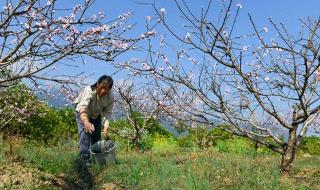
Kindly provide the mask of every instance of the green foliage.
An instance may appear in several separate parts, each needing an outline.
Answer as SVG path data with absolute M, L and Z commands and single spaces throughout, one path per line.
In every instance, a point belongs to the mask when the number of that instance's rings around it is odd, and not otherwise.
M 200 148 L 207 148 L 211 146 L 215 146 L 216 145 L 218 141 L 226 141 L 233 138 L 233 135 L 229 133 L 222 129 L 226 126 L 221 126 L 211 129 L 209 129 L 205 127 L 200 126 L 198 127 L 189 129 L 189 138 Z
M 156 134 L 152 135 L 152 136 L 154 147 L 154 149 L 173 149 L 177 147 L 177 143 L 175 138 L 172 136 L 168 136 L 161 134 Z
M 259 144 L 257 149 L 255 149 L 255 143 L 245 138 L 234 135 L 230 133 L 225 130 L 231 126 L 224 124 L 211 129 L 206 128 L 201 126 L 194 128 L 189 128 L 188 131 L 189 132 L 187 136 L 178 137 L 177 142 L 179 147 L 189 148 L 196 147 L 202 149 L 211 147 L 215 147 L 218 151 L 227 153 L 250 154 L 254 154 L 255 152 L 258 154 L 269 155 L 276 154 L 272 151 L 264 146 L 260 145 Z M 269 143 L 273 143 L 272 139 L 267 139 Z
M 58 142 L 59 139 L 67 139 L 73 136 L 76 136 L 77 132 L 77 126 L 74 114 L 74 111 L 70 108 L 57 109 L 55 108 L 46 108 L 46 113 L 44 114 L 34 116 L 29 119 L 27 125 L 21 126 L 24 134 L 30 139 L 39 140 L 46 142 L 46 143 L 51 142 Z
M 305 137 L 302 144 L 301 149 L 302 152 L 304 153 L 308 153 L 312 155 L 320 155 L 320 137 L 312 136 L 308 137 Z
M 157 133 L 149 133 L 147 132 L 143 134 L 141 140 L 141 149 L 145 150 L 156 149 L 171 148 L 169 147 L 173 148 L 177 146 L 177 143 L 175 137 L 171 135 L 165 135 Z
M 187 136 L 182 136 L 177 138 L 177 143 L 179 147 L 186 148 L 191 148 L 195 146 L 194 142 L 192 140 L 189 135 Z
M 239 138 L 234 138 L 230 140 L 226 141 L 221 141 L 223 140 L 218 141 L 217 146 L 218 150 L 221 152 L 225 152 L 241 154 L 248 154 L 252 152 L 253 145 L 252 144 L 249 140 L 242 138 L 237 137 Z
M 140 144 L 141 142 L 140 148 L 143 150 L 149 150 L 153 148 L 154 146 L 154 140 L 151 135 L 147 133 L 143 133 L 141 137 L 141 139 Z
M 46 103 L 38 100 L 36 95 L 23 83 L 15 83 L 17 84 L 5 88 L 0 91 L 0 132 L 4 133 L 8 136 L 16 134 L 36 140 L 40 140 L 46 142 L 57 142 L 57 139 L 69 137 L 77 133 L 77 129 L 74 116 L 73 110 L 68 108 L 62 109 L 57 109 L 49 107 Z
M 168 130 L 163 127 L 159 121 L 154 118 L 151 118 L 146 121 L 143 119 L 141 112 L 132 112 L 132 118 L 135 122 L 140 131 L 145 121 L 147 126 L 143 129 L 141 134 L 137 137 L 137 131 L 136 126 L 131 125 L 127 119 L 122 118 L 110 122 L 111 133 L 114 132 L 115 138 L 119 140 L 126 144 L 129 140 L 129 148 L 139 148 L 145 150 L 151 149 L 155 146 L 155 142 L 157 143 L 161 141 L 166 141 L 163 139 L 168 139 L 173 138 L 172 134 Z M 138 142 L 134 142 L 133 139 L 138 138 Z

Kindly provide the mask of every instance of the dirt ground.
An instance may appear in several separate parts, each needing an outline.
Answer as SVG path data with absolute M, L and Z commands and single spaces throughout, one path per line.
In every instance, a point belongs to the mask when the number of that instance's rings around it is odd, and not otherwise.
M 93 176 L 87 169 L 79 168 L 76 162 L 75 165 L 74 172 L 70 173 L 62 173 L 58 175 L 54 175 L 41 171 L 32 164 L 24 162 L 18 158 L 9 160 L 9 162 L 0 166 L 0 189 L 10 189 L 17 190 L 42 188 L 49 189 L 63 189 L 67 190 L 92 189 L 90 188 L 95 187 L 94 189 L 109 190 L 124 189 L 112 183 L 107 183 L 103 184 L 99 179 L 102 175 Z M 94 185 L 96 180 L 99 182 L 99 188 Z
M 38 188 L 42 186 L 51 186 L 60 187 L 64 186 L 64 181 L 50 174 L 41 171 L 36 168 L 30 164 L 26 163 L 19 162 L 15 162 L 9 164 L 0 166 L 0 189 L 17 189 L 34 188 Z

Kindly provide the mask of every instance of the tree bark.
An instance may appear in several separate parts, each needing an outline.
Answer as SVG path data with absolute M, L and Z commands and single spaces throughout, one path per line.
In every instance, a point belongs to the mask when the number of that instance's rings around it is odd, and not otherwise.
M 132 140 L 132 144 L 133 148 L 137 148 L 140 149 L 141 147 L 140 148 L 141 143 L 140 142 L 141 138 L 141 134 L 138 130 L 136 133 L 136 135 Z
M 259 149 L 259 145 L 256 141 L 254 145 L 254 149 L 253 158 L 255 159 L 257 155 L 258 147 Z
M 297 150 L 296 144 L 297 142 L 297 134 L 296 136 L 297 129 L 295 126 L 294 128 L 289 130 L 289 137 L 287 146 L 283 149 L 285 149 L 283 155 L 282 153 L 281 165 L 280 163 L 280 168 L 282 175 L 286 175 L 290 174 L 292 168 L 293 162 L 295 158 Z

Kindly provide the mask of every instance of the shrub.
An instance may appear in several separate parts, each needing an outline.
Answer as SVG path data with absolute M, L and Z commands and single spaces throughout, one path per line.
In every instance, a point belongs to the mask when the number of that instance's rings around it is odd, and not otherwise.
M 227 141 L 221 140 L 217 142 L 217 147 L 219 151 L 224 152 L 235 153 L 244 154 L 248 154 L 252 152 L 252 147 L 253 149 L 252 143 L 248 140 L 243 138 L 237 137 L 238 138 L 234 138 Z
M 195 145 L 191 138 L 189 137 L 191 136 L 181 136 L 183 137 L 178 137 L 177 139 L 177 143 L 179 147 L 187 148 L 191 148 L 195 146 Z
M 152 134 L 153 144 L 154 145 L 153 148 L 156 149 L 173 148 L 177 147 L 177 143 L 175 138 L 172 136 L 168 136 L 161 134 L 154 134 L 153 136 Z
M 305 137 L 302 144 L 301 149 L 302 152 L 304 153 L 308 153 L 312 155 L 320 155 L 320 137 L 312 136 L 308 137 Z
M 153 135 L 151 135 L 147 133 L 143 133 L 142 137 L 141 135 L 141 140 L 140 144 L 141 142 L 140 148 L 143 150 L 149 150 L 153 148 L 154 148 L 154 140 L 152 136 Z
M 218 141 L 225 141 L 233 138 L 233 135 L 229 133 L 222 129 L 226 126 L 220 126 L 215 128 L 209 129 L 205 127 L 200 126 L 196 128 L 190 128 L 189 131 L 189 138 L 200 148 L 207 148 L 211 146 L 215 146 L 216 145 Z
M 25 136 L 26 136 L 30 139 L 44 141 L 45 143 L 54 142 L 58 142 L 58 140 L 65 139 L 77 135 L 77 126 L 74 115 L 74 111 L 72 109 L 68 108 L 59 109 L 46 107 L 46 114 L 37 115 L 30 118 L 29 119 L 26 125 L 21 126 L 23 132 Z
M 172 137 L 172 135 L 168 130 L 163 127 L 159 121 L 153 118 L 150 118 L 147 122 L 145 126 L 147 126 L 144 128 L 142 127 L 144 122 L 142 115 L 138 112 L 134 112 L 131 119 L 135 120 L 135 122 L 136 126 L 131 125 L 127 119 L 121 118 L 118 119 L 110 122 L 111 133 L 115 134 L 116 138 L 119 137 L 125 140 L 130 141 L 130 145 L 128 145 L 132 148 L 138 148 L 146 150 L 149 149 L 153 148 L 154 144 L 154 138 L 158 136 L 163 136 L 164 138 L 168 138 Z M 138 139 L 136 140 L 133 139 Z

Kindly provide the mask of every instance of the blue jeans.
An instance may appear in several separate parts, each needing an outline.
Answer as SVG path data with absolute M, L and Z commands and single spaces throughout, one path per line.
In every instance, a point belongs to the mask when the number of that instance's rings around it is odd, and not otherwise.
M 79 142 L 80 154 L 80 158 L 83 159 L 88 159 L 90 158 L 90 154 L 89 150 L 90 146 L 91 145 L 99 141 L 101 137 L 101 116 L 99 116 L 95 119 L 93 119 L 89 118 L 89 121 L 93 124 L 95 129 L 93 133 L 91 134 L 86 132 L 84 128 L 83 124 L 80 119 L 79 113 L 77 112 L 75 112 L 76 119 L 80 138 Z

